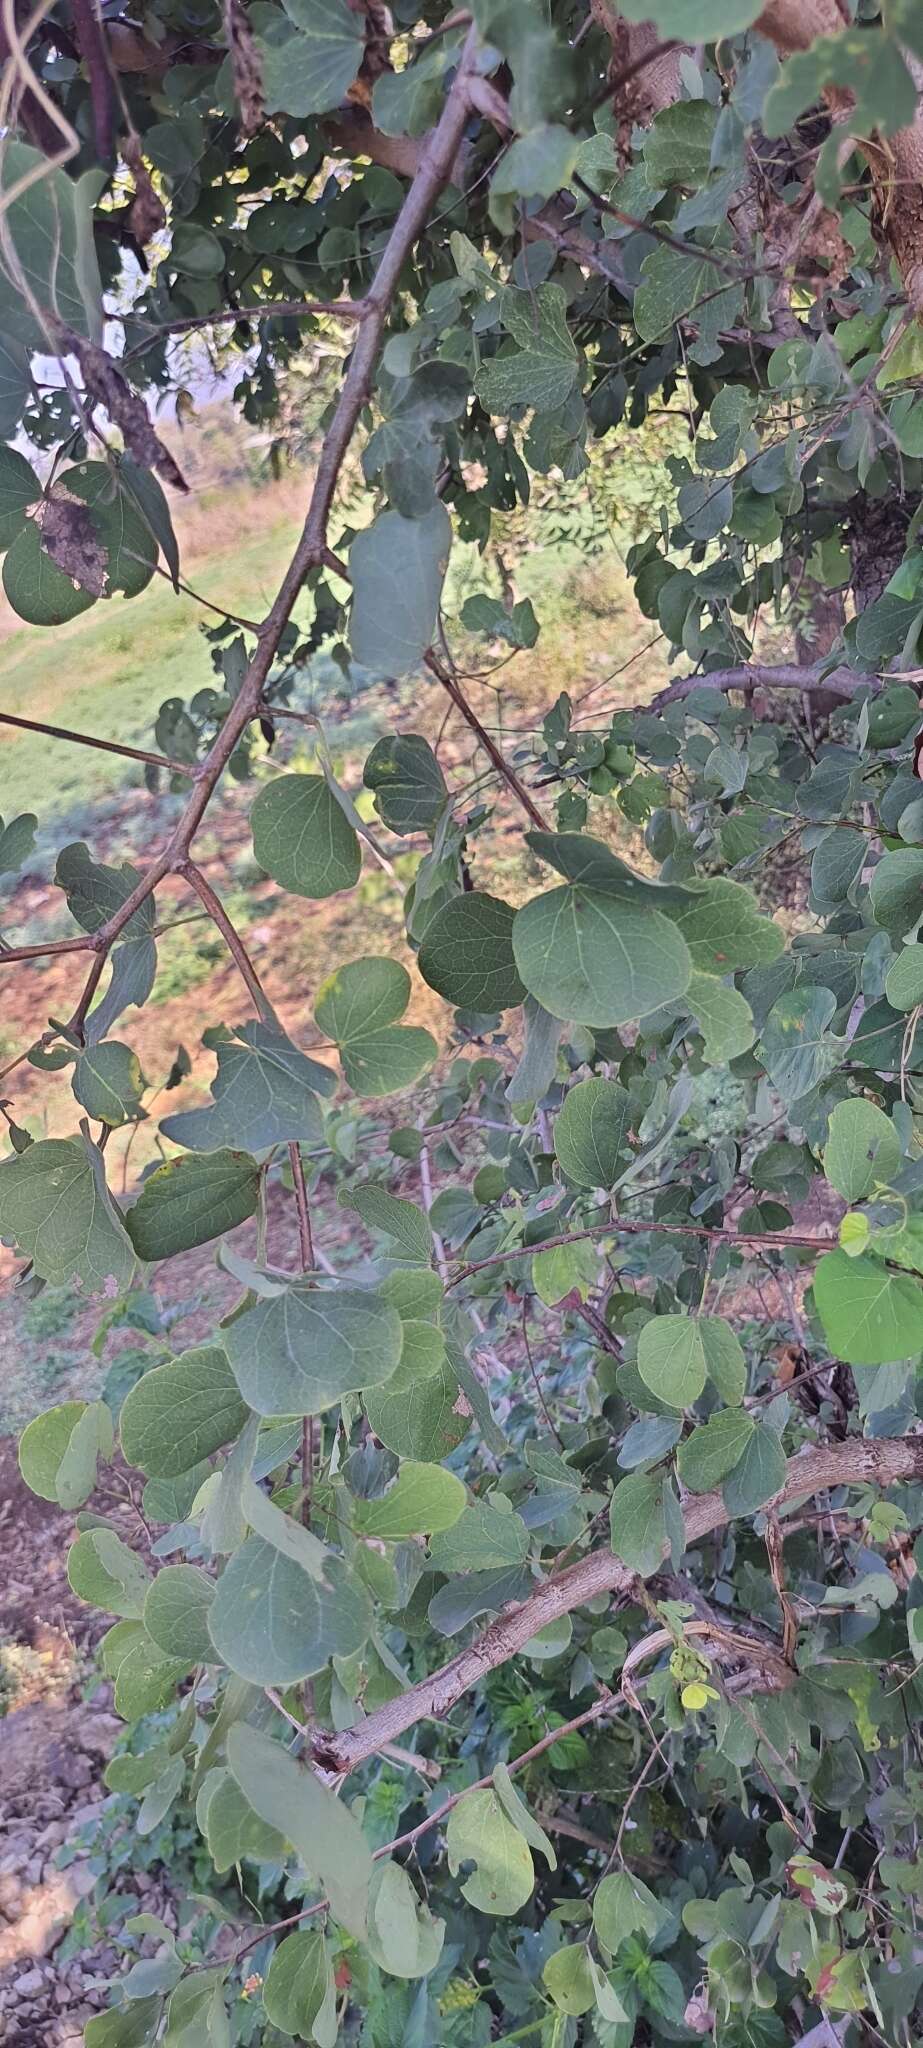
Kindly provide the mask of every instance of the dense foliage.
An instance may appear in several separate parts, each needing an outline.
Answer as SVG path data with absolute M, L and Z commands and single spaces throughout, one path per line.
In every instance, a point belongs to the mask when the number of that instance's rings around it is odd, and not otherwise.
M 77 1594 L 113 1618 L 99 1655 L 134 1741 L 108 1768 L 112 1791 L 136 1797 L 142 1839 L 182 1811 L 214 1873 L 175 1936 L 144 1914 L 122 1928 L 133 1962 L 87 2048 L 303 2040 L 417 2048 L 521 2040 L 614 2048 L 712 2035 L 725 2048 L 920 2039 L 920 1510 L 923 1227 L 923 796 L 916 770 L 923 593 L 923 260 L 920 0 L 474 0 L 469 11 L 365 0 L 162 0 L 134 14 L 63 0 L 4 13 L 0 273 L 0 536 L 8 601 L 37 630 L 180 569 L 165 491 L 183 480 L 151 423 L 152 399 L 181 380 L 183 337 L 201 330 L 237 369 L 242 418 L 271 426 L 285 408 L 289 367 L 320 343 L 344 368 L 323 420 L 302 539 L 264 622 L 212 621 L 216 687 L 152 709 L 146 771 L 181 797 L 171 832 L 141 870 L 69 845 L 55 870 L 74 933 L 44 946 L 4 941 L 4 969 L 57 950 L 88 970 L 72 1016 L 37 1023 L 32 1066 L 70 1070 L 72 1133 L 37 1137 L 15 1121 L 15 1063 L 5 1080 L 12 1149 L 0 1164 L 0 1227 L 31 1287 L 77 1282 L 110 1318 L 157 1262 L 212 1240 L 240 1299 L 205 1342 L 153 1364 L 119 1401 L 67 1401 L 28 1426 L 20 1457 L 29 1486 L 78 1516 L 68 1575 Z M 479 644 L 483 674 L 535 643 L 541 620 L 488 566 L 492 528 L 667 406 L 689 430 L 628 569 L 677 672 L 657 703 L 595 724 L 563 695 L 510 757 L 471 706 L 456 651 Z M 370 841 L 413 848 L 406 959 L 361 956 L 316 982 L 312 1047 L 290 1038 L 195 851 L 219 782 L 260 765 L 251 832 L 258 867 L 307 904 L 357 886 Z M 147 1114 L 131 1019 L 156 985 L 159 885 L 179 875 L 201 901 L 239 968 L 239 1003 L 204 1022 L 199 1105 L 160 1118 L 164 1159 L 127 1198 L 107 1187 L 106 1137 Z M 485 773 L 466 793 L 403 714 L 366 759 L 364 811 L 338 782 L 322 732 L 308 774 L 274 765 L 285 713 L 319 651 L 339 674 L 435 685 L 473 734 Z M 86 1501 L 117 1451 L 143 1477 L 137 1545 Z M 484 839 L 496 810 L 523 835 L 506 902 L 482 887 Z M 284 1186 L 298 1220 L 301 1271 L 281 1270 L 266 1232 L 268 1183 Z M 483 550 L 485 585 L 449 617 L 442 591 L 453 537 Z M 355 1228 L 327 1251 L 317 1230 L 316 1190 L 337 1188 Z M 32 847 L 28 814 L 2 830 L 0 869 L 14 875 Z M 444 1001 L 442 1039 L 405 1017 L 420 982 Z M 256 1217 L 249 1258 L 225 1234 Z

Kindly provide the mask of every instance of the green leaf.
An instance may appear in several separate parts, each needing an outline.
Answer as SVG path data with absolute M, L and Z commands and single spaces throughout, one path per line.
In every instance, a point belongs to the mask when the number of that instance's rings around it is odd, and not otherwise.
M 374 1292 L 340 1287 L 324 1291 L 303 1281 L 245 1311 L 227 1326 L 223 1336 L 228 1357 L 242 1397 L 260 1415 L 308 1415 L 321 1413 L 351 1392 L 385 1381 L 399 1364 L 403 1339 L 400 1316 Z
M 518 346 L 513 352 L 496 355 L 479 370 L 474 386 L 487 411 L 506 415 L 521 405 L 547 412 L 565 404 L 575 388 L 578 375 L 578 355 L 567 324 L 567 299 L 560 284 L 547 284 L 530 293 L 507 289 L 501 295 L 501 319 Z
M 751 26 L 763 10 L 758 0 L 621 0 L 620 13 L 630 22 L 652 21 L 662 36 L 690 41 L 711 41 L 729 37 Z
M 159 1712 L 172 1702 L 178 1682 L 188 1674 L 189 1665 L 178 1660 L 166 1658 L 149 1637 L 139 1621 L 126 1620 L 116 1624 L 103 1639 L 100 1650 L 104 1671 L 114 1682 L 114 1704 L 116 1711 L 124 1720 L 135 1721 L 150 1713 Z
M 324 1934 L 306 1929 L 289 1934 L 274 1951 L 263 1986 L 263 2001 L 268 2018 L 287 2035 L 307 2040 L 313 2037 L 313 2023 L 327 1996 L 328 1986 L 332 1973 Z
M 703 1425 L 698 1426 L 680 1446 L 677 1455 L 679 1477 L 686 1488 L 695 1493 L 706 1493 L 716 1488 L 738 1463 L 748 1444 L 755 1424 L 744 1411 L 727 1409 L 715 1414 Z
M 691 315 L 700 329 L 699 349 L 703 340 L 713 350 L 716 336 L 722 329 L 735 324 L 743 309 L 743 288 L 735 282 L 721 289 L 717 281 L 722 277 L 706 254 L 683 253 L 660 244 L 644 258 L 641 270 L 641 282 L 634 295 L 633 316 L 638 335 L 644 341 L 663 340 L 674 325 Z
M 200 1789 L 196 1803 L 196 1820 L 206 1838 L 209 1854 L 218 1873 L 222 1874 L 242 1861 L 282 1864 L 285 1856 L 285 1836 L 277 1829 L 270 1826 L 254 1812 L 229 1771 L 216 1770 L 208 1773 Z
M 531 1848 L 541 1853 L 551 1871 L 557 1869 L 557 1860 L 551 1841 L 537 1821 L 513 1784 L 510 1772 L 506 1764 L 500 1761 L 494 1768 L 492 1775 L 494 1785 L 506 1816 L 517 1829 Z
M 439 1358 L 419 1361 L 411 1334 L 422 1327 L 408 1322 L 404 1326 L 404 1351 L 399 1366 L 383 1385 L 363 1390 L 363 1402 L 370 1427 L 382 1443 L 401 1457 L 430 1463 L 449 1456 L 469 1430 L 472 1413 L 446 1358 L 440 1333 L 431 1333 L 430 1341 L 439 1338 Z
M 553 1307 L 575 1292 L 585 1301 L 598 1282 L 598 1253 L 591 1241 L 576 1238 L 564 1244 L 536 1250 L 532 1258 L 532 1283 L 539 1298 L 546 1306 Z
M 610 1504 L 610 1536 L 613 1552 L 632 1570 L 647 1578 L 660 1568 L 667 1546 L 667 1534 L 664 1501 L 666 1481 L 664 1475 L 638 1471 L 629 1474 L 616 1485 Z
M 280 1028 L 255 1020 L 236 1028 L 233 1037 L 216 1044 L 217 1073 L 212 1084 L 213 1103 L 208 1107 L 165 1118 L 160 1126 L 165 1137 L 194 1151 L 212 1152 L 225 1146 L 241 1147 L 244 1152 L 259 1153 L 281 1143 L 299 1141 L 316 1145 L 323 1141 L 323 1119 L 317 1097 L 330 1097 L 337 1086 L 331 1071 L 298 1049 Z
M 710 1065 L 723 1065 L 750 1049 L 756 1037 L 756 1030 L 750 1005 L 739 991 L 710 975 L 697 971 L 692 974 L 683 1002 L 701 1028 L 704 1041 L 704 1057 Z
M 318 1581 L 322 1581 L 333 1554 L 309 1530 L 286 1513 L 261 1490 L 248 1469 L 243 1476 L 241 1491 L 241 1507 L 248 1523 L 255 1533 Z
M 213 1650 L 206 1619 L 215 1594 L 215 1582 L 199 1569 L 188 1564 L 162 1566 L 146 1594 L 143 1612 L 144 1626 L 157 1647 L 167 1656 L 196 1663 L 213 1661 Z
M 120 469 L 103 462 L 85 462 L 65 470 L 58 480 L 66 500 L 71 497 L 84 502 L 90 510 L 92 527 L 106 552 L 106 595 L 118 590 L 128 597 L 138 595 L 149 583 L 154 573 L 157 559 L 157 543 L 133 500 L 122 487 Z
M 374 125 L 386 135 L 422 135 L 437 121 L 443 98 L 443 83 L 447 67 L 457 61 L 458 49 L 457 36 L 443 34 L 400 72 L 388 71 L 376 79 L 372 96 L 372 117 Z
M 447 1574 L 494 1568 L 521 1562 L 528 1556 L 530 1544 L 529 1532 L 518 1514 L 487 1501 L 479 1501 L 465 1508 L 449 1530 L 433 1537 L 430 1547 L 431 1562 L 434 1568 Z
M 387 735 L 378 741 L 366 760 L 363 776 L 364 785 L 374 793 L 376 810 L 383 823 L 395 833 L 432 832 L 447 802 L 448 792 L 443 773 L 428 741 L 419 734 Z
M 570 882 L 583 884 L 587 888 L 638 909 L 665 910 L 669 914 L 695 902 L 694 894 L 688 887 L 653 880 L 635 871 L 603 842 L 583 833 L 569 832 L 557 833 L 535 831 L 526 833 L 526 843 L 535 854 Z
M 653 188 L 674 185 L 694 187 L 706 184 L 711 171 L 716 119 L 715 109 L 703 99 L 676 102 L 658 113 L 646 132 L 642 151 L 649 185 Z
M 102 295 L 93 237 L 92 212 L 106 175 L 94 168 L 75 180 L 63 168 L 53 166 L 42 152 L 10 137 L 4 149 L 0 182 L 4 206 L 6 242 L 0 256 L 0 321 L 6 338 L 13 337 L 31 349 L 48 351 L 60 322 L 86 340 L 101 341 L 103 324 Z M 27 188 L 10 197 L 23 183 Z
M 63 847 L 57 858 L 54 881 L 65 891 L 68 908 L 79 925 L 87 932 L 94 932 L 120 909 L 141 879 L 140 871 L 127 862 L 118 868 L 95 862 L 83 842 L 74 842 Z M 123 939 L 149 939 L 153 933 L 156 916 L 154 897 L 150 896 L 135 911 L 124 928 Z
M 511 147 L 500 157 L 490 185 L 492 217 L 505 228 L 514 210 L 495 206 L 496 200 L 549 199 L 570 182 L 578 156 L 580 143 L 569 128 L 559 124 L 543 123 L 532 128 L 513 142 Z
M 465 1507 L 466 1495 L 462 1481 L 444 1467 L 407 1460 L 402 1464 L 395 1480 L 385 1493 L 373 1499 L 355 1502 L 354 1525 L 366 1539 L 399 1542 L 418 1534 L 437 1535 L 457 1523 Z
M 872 874 L 869 893 L 871 906 L 876 922 L 887 931 L 895 942 L 912 937 L 923 915 L 923 850 L 908 848 L 885 853 Z
M 900 951 L 889 967 L 885 982 L 885 996 L 893 1008 L 902 1011 L 910 1011 L 923 1001 L 923 944 L 911 944 Z
M 361 869 L 361 853 L 358 837 L 324 776 L 295 774 L 274 777 L 258 794 L 249 814 L 256 862 L 288 893 L 319 900 L 355 886 Z
M 140 1619 L 150 1578 L 142 1561 L 112 1529 L 94 1528 L 79 1535 L 68 1553 L 67 1570 L 69 1584 L 79 1598 L 92 1605 L 131 1619 Z
M 225 1352 L 216 1345 L 196 1347 L 145 1373 L 128 1395 L 120 1412 L 119 1431 L 125 1460 L 154 1478 L 175 1479 L 240 1434 L 249 1413 L 241 1399 Z
M 37 818 L 34 813 L 21 813 L 4 826 L 0 820 L 0 874 L 17 873 L 34 849 Z
M 762 1038 L 756 1050 L 782 1100 L 791 1103 L 810 1091 L 834 1069 L 843 1053 L 844 1042 L 832 1035 L 829 1028 L 837 1006 L 834 992 L 821 986 L 808 986 L 782 996 L 772 1007 L 764 1025 Z
M 77 583 L 55 563 L 42 547 L 40 529 L 35 520 L 28 520 L 10 546 L 3 563 L 3 587 L 12 610 L 28 624 L 45 627 L 62 625 L 88 608 L 96 601 L 96 593 Z
M 514 960 L 512 938 L 515 909 L 491 895 L 475 891 L 458 895 L 438 911 L 427 926 L 418 962 L 423 979 L 448 1001 L 461 1008 L 487 1013 L 519 1005 L 526 993 Z
M 8 548 L 27 527 L 26 511 L 41 499 L 42 486 L 33 468 L 17 450 L 3 446 L 0 450 L 0 551 Z
M 451 521 L 445 508 L 438 500 L 422 518 L 406 519 L 393 510 L 382 513 L 352 543 L 349 558 L 353 597 L 350 625 L 350 648 L 355 661 L 375 676 L 399 679 L 417 672 L 434 635 L 452 537 Z
M 707 1377 L 711 1377 L 723 1399 L 736 1405 L 742 1401 L 746 1383 L 746 1369 L 743 1351 L 730 1326 L 717 1317 L 692 1317 L 671 1315 L 652 1318 L 642 1329 L 638 1342 L 637 1367 L 644 1382 L 659 1399 L 678 1409 L 692 1406 L 704 1390 Z
M 126 1227 L 138 1257 L 148 1262 L 167 1258 L 219 1236 L 254 1214 L 259 1201 L 259 1166 L 248 1152 L 223 1149 L 201 1155 L 185 1154 L 155 1169 L 145 1182 L 137 1202 L 126 1215 Z
M 162 2048 L 230 2048 L 230 2032 L 222 1988 L 227 1972 L 227 1965 L 213 1969 L 197 1971 L 180 1982 L 173 1991 L 168 2001 L 166 2030 L 163 2036 Z
M 657 1935 L 666 1917 L 664 1909 L 650 1890 L 634 1873 L 623 1870 L 603 1877 L 595 1893 L 593 1901 L 593 1922 L 596 1933 L 605 1948 L 614 1956 L 622 1942 L 638 1932 L 650 1940 Z
M 8 335 L 0 335 L 0 436 L 7 441 L 14 435 L 32 391 L 29 358 L 24 348 Z
M 301 119 L 330 111 L 339 105 L 359 71 L 363 53 L 361 25 L 344 0 L 285 0 L 285 11 L 298 33 L 281 37 L 274 28 L 264 47 L 261 69 L 267 112 L 285 112 Z
M 562 1032 L 561 1021 L 553 1017 L 528 994 L 523 1001 L 525 1040 L 518 1064 L 506 1090 L 506 1099 L 512 1105 L 540 1102 L 552 1085 L 556 1074 L 558 1047 Z
M 628 1092 L 613 1081 L 591 1078 L 568 1090 L 554 1125 L 554 1150 L 560 1166 L 570 1180 L 589 1188 L 611 1188 L 629 1155 L 628 1140 L 632 1126 L 632 1110 Z
M 406 1980 L 426 1976 L 438 1963 L 443 1947 L 446 1930 L 445 1922 L 435 1918 L 418 1896 L 406 1870 L 388 1857 L 377 1864 L 370 1889 L 368 1946 L 373 1959 L 387 1973 Z
M 258 1535 L 250 1535 L 230 1559 L 220 1577 L 207 1617 L 209 1635 L 219 1658 L 236 1674 L 257 1684 L 289 1685 L 320 1672 L 332 1657 L 349 1657 L 364 1646 L 371 1624 L 371 1609 L 366 1591 L 341 1560 L 331 1555 L 323 1582 L 305 1572 L 300 1564 Z
M 902 1154 L 900 1141 L 892 1120 L 868 1100 L 854 1098 L 836 1104 L 830 1116 L 827 1141 L 824 1153 L 824 1171 L 827 1181 L 850 1203 L 864 1199 L 876 1184 L 888 1184 L 899 1170 Z
M 784 932 L 770 918 L 761 914 L 749 889 L 727 878 L 716 877 L 697 889 L 682 908 L 669 912 L 687 942 L 694 969 L 699 973 L 723 976 L 733 969 L 765 965 L 777 958 L 784 948 Z
M 410 998 L 410 978 L 400 962 L 373 957 L 354 961 L 330 975 L 317 992 L 314 1017 L 320 1031 L 338 1043 L 345 1079 L 359 1093 L 376 1097 L 410 1086 L 437 1056 L 438 1048 L 430 1033 L 417 1027 L 396 1026 L 395 1020 L 403 1015 Z
M 581 885 L 570 885 L 532 899 L 516 915 L 513 927 L 513 947 L 516 965 L 526 987 L 553 1016 L 591 1025 L 612 1027 L 635 1020 L 685 992 L 691 976 L 690 954 L 678 929 L 659 911 L 637 908 Z
M 535 1877 L 530 1851 L 522 1834 L 506 1817 L 497 1790 L 485 1788 L 468 1793 L 452 1810 L 446 1828 L 446 1850 L 451 1873 L 456 1876 L 463 1863 L 474 1862 L 475 1870 L 461 1886 L 462 1896 L 479 1911 L 502 1917 L 516 1914 L 533 1893 Z
M 98 1457 L 109 1458 L 113 1447 L 113 1427 L 109 1408 L 101 1400 L 88 1403 L 77 1400 L 57 1405 L 34 1418 L 20 1438 L 18 1457 L 23 1480 L 33 1493 L 72 1511 L 83 1504 L 95 1487 Z
M 752 1514 L 777 1494 L 785 1483 L 786 1461 L 777 1433 L 766 1423 L 757 1421 L 737 1463 L 726 1477 L 722 1489 L 725 1504 L 730 1516 Z
M 822 1255 L 815 1270 L 813 1285 L 814 1299 L 831 1352 L 852 1365 L 880 1365 L 917 1356 L 923 1349 L 923 1289 L 907 1276 L 891 1274 L 873 1258 L 862 1254 L 853 1258 L 839 1250 Z
M 539 627 L 530 599 L 516 601 L 509 610 L 503 601 L 486 593 L 478 593 L 465 600 L 460 613 L 461 622 L 467 631 L 485 633 L 500 639 L 517 648 L 531 648 L 537 643 Z
M 77 1279 L 88 1290 L 119 1294 L 129 1285 L 135 1264 L 135 1254 L 118 1210 L 106 1187 L 102 1155 L 87 1139 L 42 1139 L 28 1146 L 25 1152 L 0 1162 L 0 1234 L 14 1241 L 33 1261 L 37 1274 L 54 1285 Z
M 429 1265 L 433 1249 L 432 1230 L 425 1214 L 416 1204 L 393 1195 L 374 1182 L 367 1182 L 341 1192 L 338 1206 L 354 1210 L 368 1228 L 383 1232 L 392 1239 L 395 1253 L 414 1262 Z
M 542 1970 L 542 1980 L 553 2002 L 558 2010 L 572 2017 L 580 2017 L 596 2006 L 596 1992 L 585 1943 L 575 1943 L 560 1947 L 549 1957 Z
M 300 1765 L 282 1746 L 244 1724 L 236 1724 L 227 1737 L 227 1761 L 239 1787 L 257 1815 L 286 1836 L 328 1896 L 334 1916 L 359 1940 L 365 1939 L 368 1891 L 372 1872 L 372 1854 L 350 1810 L 326 1788 L 312 1771 Z
M 72 1083 L 74 1095 L 91 1117 L 113 1128 L 137 1117 L 146 1084 L 137 1055 L 128 1045 L 115 1041 L 108 1041 L 82 1052 L 76 1063 Z
M 152 2048 L 158 2031 L 162 2002 L 160 1996 L 150 1996 L 96 2015 L 87 2021 L 84 2031 L 85 2048 Z

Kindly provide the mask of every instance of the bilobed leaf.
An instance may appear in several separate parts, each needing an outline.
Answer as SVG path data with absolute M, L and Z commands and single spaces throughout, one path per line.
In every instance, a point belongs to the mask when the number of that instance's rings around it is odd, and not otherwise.
M 680 1445 L 676 1460 L 679 1476 L 684 1486 L 694 1493 L 706 1493 L 717 1487 L 739 1461 L 753 1433 L 754 1422 L 742 1409 L 727 1409 L 714 1415 L 703 1425 L 697 1426 L 689 1437 Z
M 528 990 L 553 1016 L 597 1026 L 615 1026 L 637 1019 L 685 992 L 692 972 L 689 952 L 677 927 L 660 911 L 638 908 L 576 883 L 536 897 L 517 912 L 513 927 L 513 948 L 518 971 Z
M 610 1080 L 593 1078 L 577 1084 L 568 1091 L 554 1125 L 554 1150 L 560 1166 L 569 1179 L 584 1187 L 605 1188 L 613 1185 L 629 1154 L 628 1139 L 632 1123 L 631 1100 L 626 1090 Z
M 75 1279 L 90 1291 L 120 1292 L 129 1284 L 135 1265 L 135 1254 L 121 1216 L 106 1187 L 102 1156 L 86 1138 L 38 1140 L 21 1153 L 0 1162 L 0 1233 L 32 1258 L 37 1274 L 56 1285 Z
M 248 1417 L 224 1350 L 213 1344 L 192 1349 L 145 1373 L 124 1401 L 118 1422 L 124 1459 L 153 1478 L 175 1479 L 238 1435 Z
M 679 1408 L 691 1406 L 700 1396 L 710 1375 L 725 1401 L 737 1404 L 742 1400 L 746 1382 L 745 1360 L 739 1342 L 730 1327 L 718 1317 L 689 1317 L 672 1315 L 652 1318 L 643 1328 L 638 1343 L 638 1369 L 644 1382 L 659 1399 Z
M 357 1501 L 354 1510 L 354 1524 L 363 1537 L 398 1542 L 418 1534 L 438 1534 L 457 1523 L 465 1506 L 466 1494 L 462 1481 L 444 1467 L 407 1460 L 401 1466 L 395 1480 L 385 1493 L 371 1500 Z
M 461 1886 L 461 1895 L 480 1911 L 501 1917 L 516 1913 L 533 1893 L 535 1875 L 530 1852 L 522 1833 L 508 1821 L 496 1790 L 485 1788 L 468 1793 L 452 1810 L 446 1828 L 446 1848 L 450 1871 L 456 1876 L 462 1864 L 473 1862 L 476 1868 Z
M 730 1515 L 747 1515 L 755 1512 L 778 1493 L 785 1481 L 786 1462 L 778 1434 L 766 1422 L 758 1421 L 749 1436 L 738 1461 L 725 1478 L 722 1489 L 725 1504 Z
M 68 1580 L 74 1592 L 87 1603 L 130 1619 L 140 1619 L 151 1578 L 138 1555 L 128 1547 L 114 1531 L 106 1528 L 94 1528 L 79 1535 L 68 1553 L 67 1566 Z
M 137 1117 L 146 1083 L 136 1053 L 126 1044 L 111 1040 L 88 1048 L 77 1060 L 72 1083 L 74 1095 L 91 1116 L 112 1128 Z
M 532 648 L 536 643 L 539 632 L 539 624 L 530 600 L 519 600 L 508 609 L 503 601 L 486 593 L 478 593 L 466 600 L 461 609 L 461 622 L 468 631 L 487 633 L 517 648 Z
M 95 1487 L 98 1457 L 110 1457 L 114 1444 L 111 1412 L 105 1402 L 68 1401 L 43 1412 L 28 1425 L 19 1442 L 19 1464 L 22 1477 L 32 1492 L 71 1511 L 85 1503 Z
M 896 1129 L 890 1118 L 868 1100 L 854 1098 L 837 1104 L 831 1113 L 824 1156 L 825 1178 L 847 1202 L 860 1201 L 870 1193 L 875 1185 L 889 1183 L 899 1168 L 902 1150 Z
M 643 1577 L 648 1577 L 660 1567 L 667 1547 L 667 1534 L 664 1503 L 665 1475 L 638 1471 L 628 1475 L 617 1484 L 610 1502 L 610 1529 L 611 1547 L 618 1558 Z
M 879 1365 L 917 1356 L 923 1349 L 923 1288 L 908 1276 L 892 1273 L 867 1254 L 852 1258 L 840 1249 L 823 1255 L 815 1269 L 813 1284 L 814 1300 L 832 1353 L 850 1364 Z
M 401 1026 L 395 1021 L 403 1015 L 410 998 L 410 977 L 398 961 L 373 957 L 356 960 L 331 974 L 318 990 L 315 1006 L 315 1020 L 320 1030 L 337 1042 L 346 1080 L 359 1093 L 378 1097 L 410 1086 L 436 1057 L 438 1048 L 430 1033 L 418 1027 Z
M 227 1761 L 238 1784 L 255 1813 L 286 1836 L 329 1898 L 335 1918 L 360 1940 L 365 1939 L 368 1891 L 372 1872 L 371 1851 L 346 1804 L 335 1797 L 311 1770 L 299 1764 L 283 1747 L 247 1725 L 238 1724 L 231 1728 L 227 1740 Z
M 428 741 L 419 734 L 390 734 L 377 741 L 366 761 L 363 776 L 364 785 L 374 793 L 376 810 L 383 823 L 395 833 L 432 832 L 446 803 L 448 793 L 443 773 Z
M 256 1303 L 228 1325 L 224 1333 L 225 1348 L 243 1399 L 260 1415 L 307 1415 L 321 1413 L 350 1392 L 385 1381 L 401 1361 L 402 1327 L 398 1312 L 373 1292 L 341 1287 L 326 1291 L 299 1281 L 276 1297 Z
M 433 1538 L 430 1545 L 431 1562 L 435 1568 L 448 1574 L 502 1567 L 522 1562 L 528 1554 L 530 1545 L 529 1531 L 518 1514 L 485 1501 L 467 1506 L 451 1528 Z
M 444 506 L 437 500 L 423 518 L 406 519 L 393 510 L 382 513 L 353 542 L 348 557 L 354 595 L 350 623 L 350 646 L 355 661 L 375 675 L 399 678 L 416 673 L 433 638 L 452 536 L 451 522 Z
M 318 1673 L 333 1656 L 348 1657 L 364 1646 L 371 1624 L 371 1610 L 365 1589 L 339 1557 L 331 1556 L 323 1582 L 305 1572 L 301 1565 L 259 1536 L 250 1535 L 233 1555 L 222 1573 L 207 1616 L 209 1635 L 219 1658 L 239 1676 L 259 1684 L 288 1685 Z
M 287 892 L 318 900 L 354 886 L 361 870 L 361 855 L 358 837 L 324 776 L 293 774 L 273 778 L 259 793 L 250 812 L 255 857 L 260 866 Z
M 695 970 L 699 973 L 723 976 L 733 969 L 765 965 L 777 958 L 784 948 L 784 932 L 771 918 L 760 913 L 752 892 L 743 885 L 725 877 L 714 877 L 691 893 L 691 899 L 684 906 L 669 913 L 685 938 Z
M 512 942 L 514 908 L 489 894 L 473 891 L 458 895 L 437 912 L 427 927 L 419 958 L 420 973 L 428 984 L 456 1006 L 487 1014 L 520 1004 L 526 992 L 516 968 Z
M 445 1922 L 435 1918 L 418 1895 L 406 1870 L 388 1857 L 377 1864 L 371 1884 L 369 1902 L 369 1949 L 374 1961 L 389 1974 L 406 1980 L 427 1975 L 439 1961 L 446 1933 Z
M 336 1079 L 329 1069 L 299 1050 L 281 1029 L 261 1021 L 252 1021 L 236 1028 L 233 1038 L 216 1045 L 218 1068 L 212 1085 L 213 1103 L 207 1108 L 185 1112 L 164 1119 L 160 1127 L 165 1137 L 194 1151 L 212 1152 L 228 1145 L 254 1154 L 277 1144 L 299 1141 L 317 1145 L 323 1138 L 323 1119 L 318 1099 L 335 1093 Z
M 660 882 L 635 871 L 604 842 L 584 833 L 533 831 L 525 835 L 530 849 L 570 882 L 583 884 L 587 888 L 635 908 L 662 909 L 671 914 L 695 902 L 694 892 L 684 885 Z
M 144 1625 L 151 1638 L 165 1655 L 195 1662 L 208 1662 L 214 1657 L 207 1625 L 207 1616 L 215 1594 L 215 1582 L 197 1568 L 188 1564 L 163 1566 L 158 1572 L 146 1595 L 143 1612 Z
M 259 1200 L 259 1166 L 249 1152 L 221 1149 L 200 1155 L 187 1153 L 155 1169 L 145 1182 L 136 1204 L 127 1212 L 126 1227 L 138 1256 L 146 1261 L 162 1260 L 219 1236 L 254 1214 Z

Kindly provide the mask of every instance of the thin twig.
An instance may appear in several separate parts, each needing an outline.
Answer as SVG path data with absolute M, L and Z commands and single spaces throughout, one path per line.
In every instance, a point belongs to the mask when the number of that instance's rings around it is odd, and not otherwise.
M 66 728 L 6 712 L 0 712 L 0 723 L 126 757 L 188 777 L 195 777 L 195 767 L 159 753 L 100 738 Z
M 219 899 L 197 866 L 192 861 L 185 861 L 177 870 L 189 882 L 221 934 L 261 1017 L 270 1022 L 275 1022 L 275 1014 L 244 944 Z

